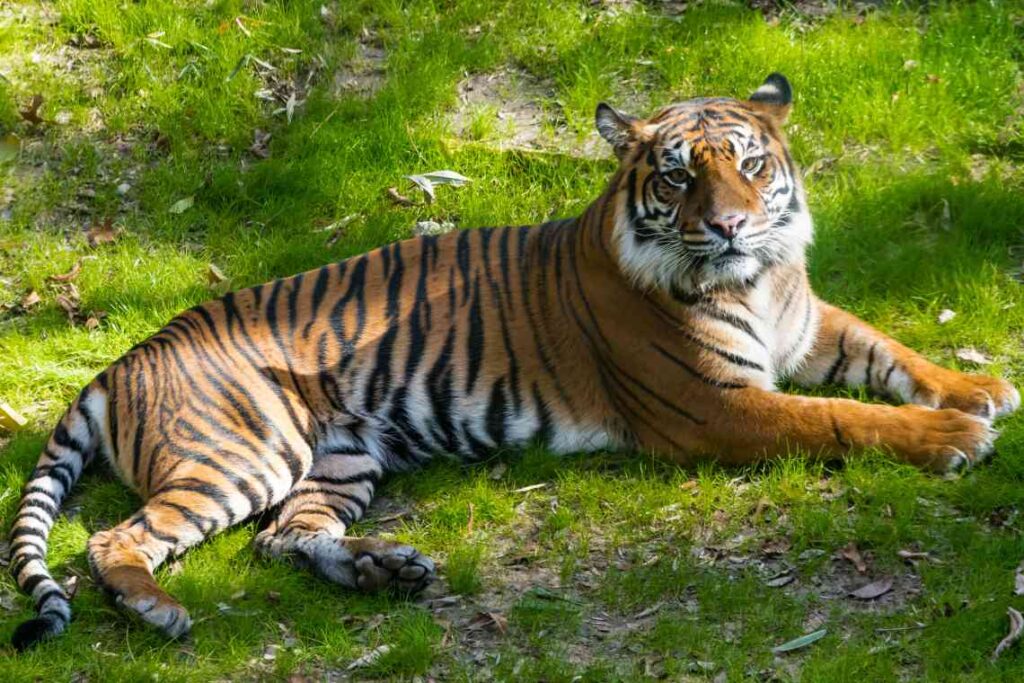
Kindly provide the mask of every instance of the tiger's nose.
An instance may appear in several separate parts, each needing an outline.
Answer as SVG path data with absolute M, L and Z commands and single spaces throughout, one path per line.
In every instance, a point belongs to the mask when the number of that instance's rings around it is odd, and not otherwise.
M 730 214 L 710 215 L 705 217 L 705 223 L 713 232 L 726 239 L 733 239 L 745 224 L 747 220 L 746 215 L 737 213 Z

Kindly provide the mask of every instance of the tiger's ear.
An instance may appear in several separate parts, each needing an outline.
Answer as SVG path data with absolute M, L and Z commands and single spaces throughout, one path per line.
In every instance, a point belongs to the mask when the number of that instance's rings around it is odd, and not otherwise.
M 621 159 L 632 144 L 639 139 L 639 119 L 619 111 L 601 101 L 597 107 L 595 117 L 596 127 L 601 136 L 613 147 L 617 157 Z
M 786 122 L 792 105 L 792 90 L 788 80 L 781 74 L 776 72 L 769 75 L 761 86 L 749 97 L 749 101 L 754 104 L 756 108 L 767 114 L 780 126 Z

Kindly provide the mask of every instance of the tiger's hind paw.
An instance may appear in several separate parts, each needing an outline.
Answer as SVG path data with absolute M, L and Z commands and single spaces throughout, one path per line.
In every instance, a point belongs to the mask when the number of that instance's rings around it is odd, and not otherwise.
M 359 589 L 368 592 L 391 589 L 410 594 L 419 592 L 433 581 L 436 576 L 434 562 L 412 547 L 371 538 L 345 539 L 355 559 L 356 582 Z

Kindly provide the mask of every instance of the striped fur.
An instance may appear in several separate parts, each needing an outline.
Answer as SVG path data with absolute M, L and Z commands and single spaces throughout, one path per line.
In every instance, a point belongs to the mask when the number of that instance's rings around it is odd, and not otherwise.
M 812 231 L 802 186 L 781 131 L 791 98 L 787 81 L 775 74 L 749 100 L 699 99 L 674 105 L 643 121 L 600 106 L 596 123 L 622 161 L 608 188 L 580 217 L 529 227 L 486 228 L 400 242 L 346 261 L 235 293 L 186 311 L 108 368 L 85 388 L 56 427 L 29 482 L 12 528 L 12 570 L 20 587 L 35 598 L 40 616 L 18 627 L 14 643 L 20 650 L 64 630 L 70 618 L 68 599 L 45 567 L 46 540 L 62 501 L 89 461 L 101 454 L 146 503 L 128 521 L 91 537 L 87 554 L 95 578 L 118 602 L 174 637 L 189 631 L 188 612 L 156 585 L 151 572 L 169 557 L 257 513 L 275 508 L 277 517 L 255 539 L 258 552 L 291 558 L 324 578 L 350 588 L 419 590 L 433 576 L 434 564 L 411 548 L 376 539 L 345 537 L 387 473 L 414 468 L 443 452 L 476 461 L 497 448 L 537 442 L 557 452 L 629 449 L 652 451 L 681 462 L 703 452 L 737 464 L 798 449 L 827 458 L 876 444 L 917 465 L 939 469 L 970 463 L 988 452 L 993 436 L 988 421 L 1019 406 L 1017 390 L 1001 380 L 940 369 L 857 319 L 816 299 L 809 286 L 803 256 Z M 913 407 L 779 394 L 773 388 L 785 376 L 804 384 L 862 385 Z

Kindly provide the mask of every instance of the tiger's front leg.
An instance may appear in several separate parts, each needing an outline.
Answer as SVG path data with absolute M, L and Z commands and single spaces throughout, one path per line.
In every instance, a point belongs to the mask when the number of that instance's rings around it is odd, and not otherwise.
M 901 401 L 933 408 L 952 408 L 991 420 L 1016 410 L 1020 404 L 1020 394 L 1008 381 L 990 376 L 962 373 L 936 365 L 852 315 L 826 303 L 818 301 L 821 321 L 816 341 L 804 365 L 792 378 L 803 386 L 834 384 L 850 386 L 866 386 L 869 390 Z
M 275 520 L 255 537 L 256 550 L 262 555 L 290 560 L 322 578 L 345 587 L 370 592 L 389 588 L 410 594 L 421 590 L 435 578 L 434 562 L 409 546 L 378 538 L 345 536 L 348 528 L 362 517 L 383 474 L 379 461 L 366 454 L 352 453 L 329 453 L 318 455 L 309 474 L 295 486 L 282 503 Z

